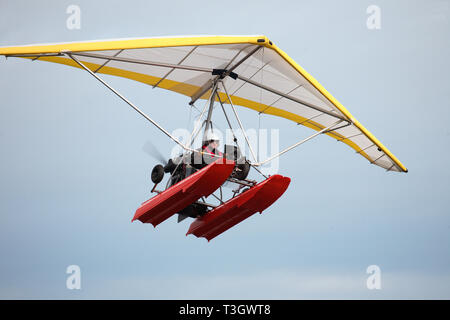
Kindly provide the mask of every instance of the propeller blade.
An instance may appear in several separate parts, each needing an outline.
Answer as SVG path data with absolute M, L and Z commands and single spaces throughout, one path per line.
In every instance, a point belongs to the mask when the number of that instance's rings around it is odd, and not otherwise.
M 145 152 L 153 158 L 163 164 L 164 166 L 167 165 L 167 159 L 150 140 L 148 140 L 144 145 L 142 148 L 144 152 Z

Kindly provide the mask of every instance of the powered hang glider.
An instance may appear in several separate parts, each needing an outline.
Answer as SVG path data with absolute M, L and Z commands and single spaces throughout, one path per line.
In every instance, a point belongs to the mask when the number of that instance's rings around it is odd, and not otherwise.
M 407 172 L 405 166 L 365 128 L 329 93 L 310 75 L 265 36 L 193 36 L 187 37 L 130 39 L 5 47 L 0 47 L 0 55 L 57 63 L 84 69 L 182 148 L 184 153 L 177 159 L 155 167 L 152 172 L 153 190 L 157 194 L 138 208 L 133 219 L 157 225 L 177 213 L 180 221 L 189 216 L 195 219 L 187 233 L 210 240 L 255 213 L 265 210 L 282 195 L 290 183 L 290 179 L 280 175 L 264 176 L 257 168 L 318 135 L 326 135 L 349 146 L 371 163 L 390 171 Z M 199 117 L 204 122 L 192 131 L 190 143 L 185 145 L 102 79 L 99 74 L 113 75 L 135 80 L 159 88 L 173 91 L 189 97 L 189 104 L 193 107 L 198 100 L 205 100 L 205 105 Z M 263 160 L 257 158 L 245 132 L 235 106 L 246 107 L 259 113 L 285 118 L 315 131 L 312 135 Z M 250 160 L 241 153 L 242 147 L 234 135 L 234 145 L 226 146 L 223 154 L 202 149 L 193 149 L 192 142 L 202 129 L 204 139 L 212 129 L 212 117 L 215 104 L 220 106 L 232 131 L 233 129 L 225 107 L 231 110 L 242 131 L 251 156 Z M 260 183 L 246 178 L 251 166 L 265 178 Z M 222 186 L 229 183 L 235 186 L 229 199 L 223 199 Z M 164 190 L 156 190 L 156 185 L 163 180 L 164 173 L 171 173 Z M 207 202 L 206 197 L 215 198 L 218 204 Z M 201 158 L 197 165 L 190 160 Z

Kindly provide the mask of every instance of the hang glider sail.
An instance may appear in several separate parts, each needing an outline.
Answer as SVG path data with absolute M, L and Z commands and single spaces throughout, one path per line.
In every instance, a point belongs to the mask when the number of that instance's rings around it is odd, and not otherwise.
M 135 80 L 151 86 L 173 91 L 190 97 L 190 104 L 200 99 L 207 99 L 215 89 L 221 102 L 251 108 L 259 113 L 282 117 L 327 135 L 349 146 L 371 163 L 390 171 L 407 172 L 406 167 L 379 141 L 365 128 L 329 93 L 309 74 L 265 36 L 193 36 L 187 37 L 130 39 L 65 43 L 6 47 L 0 47 L 0 55 L 58 63 L 80 68 L 86 67 L 94 74 L 108 74 Z M 213 87 L 219 78 L 224 87 Z

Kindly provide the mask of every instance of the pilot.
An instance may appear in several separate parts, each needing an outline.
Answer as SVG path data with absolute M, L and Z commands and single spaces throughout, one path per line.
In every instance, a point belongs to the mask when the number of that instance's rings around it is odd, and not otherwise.
M 220 144 L 220 140 L 217 134 L 216 134 L 212 131 L 208 131 L 206 134 L 205 139 L 202 145 L 202 151 L 206 153 L 207 154 L 211 154 L 211 157 L 214 158 L 214 155 L 221 157 L 223 156 L 221 151 L 217 150 Z
M 219 158 L 223 156 L 222 152 L 219 151 L 218 148 L 220 144 L 220 140 L 217 134 L 211 131 L 207 131 L 205 135 L 203 140 L 202 147 L 198 149 L 192 153 L 191 163 L 193 167 L 197 170 L 202 168 L 211 163 L 215 161 Z

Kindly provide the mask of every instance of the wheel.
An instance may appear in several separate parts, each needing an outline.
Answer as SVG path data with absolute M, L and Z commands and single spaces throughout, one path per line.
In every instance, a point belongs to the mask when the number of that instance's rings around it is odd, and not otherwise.
M 239 180 L 244 180 L 248 176 L 250 168 L 250 164 L 246 162 L 243 163 L 239 164 L 236 165 L 236 166 L 233 173 L 233 177 Z
M 153 169 L 151 175 L 151 179 L 153 183 L 157 184 L 163 180 L 164 174 L 164 168 L 163 166 L 158 164 Z

